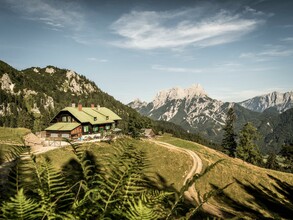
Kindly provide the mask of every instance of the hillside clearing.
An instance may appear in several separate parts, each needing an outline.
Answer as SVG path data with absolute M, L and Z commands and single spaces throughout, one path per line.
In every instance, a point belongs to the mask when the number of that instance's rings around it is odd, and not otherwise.
M 26 134 L 30 133 L 30 130 L 25 128 L 12 128 L 0 127 L 0 144 L 12 145 L 16 145 L 23 144 L 22 141 L 22 136 L 23 138 Z
M 262 218 L 266 217 L 271 218 L 277 216 L 286 219 L 293 210 L 290 204 L 290 196 L 293 191 L 293 175 L 291 174 L 257 167 L 238 159 L 231 158 L 219 152 L 196 143 L 172 137 L 168 134 L 158 138 L 153 142 L 146 140 L 137 140 L 126 138 L 120 141 L 124 144 L 130 144 L 146 152 L 147 157 L 151 166 L 148 171 L 153 176 L 160 180 L 161 186 L 173 188 L 178 191 L 192 172 L 191 171 L 194 165 L 191 155 L 182 152 L 185 148 L 194 152 L 199 156 L 202 161 L 204 168 L 221 159 L 225 159 L 195 183 L 195 188 L 201 197 L 213 189 L 221 188 L 230 183 L 233 183 L 219 195 L 209 200 L 210 204 L 219 209 L 241 218 L 249 219 Z M 41 160 L 48 157 L 56 168 L 60 169 L 74 157 L 71 146 L 67 146 L 43 153 L 38 156 Z M 120 146 L 115 143 L 99 143 L 83 144 L 81 147 L 90 151 L 94 154 L 97 159 L 101 158 L 113 152 L 113 146 Z M 182 148 L 181 152 L 173 148 L 166 148 L 166 143 Z
M 128 139 L 123 139 L 122 144 L 131 144 L 135 147 L 139 148 L 145 152 L 149 161 L 150 167 L 147 171 L 153 176 L 161 179 L 161 181 L 165 182 L 164 184 L 179 191 L 182 186 L 187 175 L 193 164 L 191 159 L 189 155 L 159 146 L 158 144 L 151 143 L 147 141 L 142 141 L 130 139 L 126 138 Z M 47 157 L 51 160 L 53 164 L 57 169 L 61 169 L 70 159 L 74 158 L 71 146 L 67 146 L 55 150 L 49 151 L 43 154 L 38 155 L 38 157 L 43 158 Z M 102 142 L 97 143 L 83 144 L 81 147 L 92 152 L 97 159 L 102 158 L 107 155 L 113 152 L 113 143 L 110 144 Z
M 278 210 L 281 203 L 286 204 L 290 202 L 287 199 L 282 190 L 288 193 L 292 192 L 293 188 L 293 174 L 286 173 L 262 168 L 249 164 L 239 159 L 233 159 L 224 154 L 196 143 L 172 137 L 169 135 L 165 135 L 157 139 L 159 140 L 176 146 L 195 151 L 199 155 L 203 162 L 204 166 L 209 165 L 221 159 L 226 159 L 219 164 L 196 183 L 195 188 L 202 195 L 213 189 L 221 188 L 230 183 L 232 183 L 221 195 L 210 200 L 210 203 L 219 206 L 224 210 L 243 217 L 252 215 L 255 217 L 272 217 L 272 212 L 285 217 L 289 214 L 290 210 L 283 210 Z
M 6 152 L 10 149 L 16 146 L 16 147 L 19 146 L 23 145 L 24 143 L 23 137 L 31 132 L 29 129 L 23 128 L 12 128 L 0 127 L 0 151 Z

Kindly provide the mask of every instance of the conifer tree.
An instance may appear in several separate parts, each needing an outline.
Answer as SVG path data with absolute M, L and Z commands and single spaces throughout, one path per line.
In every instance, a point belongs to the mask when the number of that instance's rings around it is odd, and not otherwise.
M 282 156 L 285 160 L 284 159 L 285 166 L 285 170 L 289 172 L 293 173 L 293 143 L 290 144 L 282 146 L 281 152 L 279 153 L 281 157 Z
M 129 114 L 128 129 L 129 132 L 133 138 L 137 138 L 139 137 L 141 133 L 141 129 L 143 128 L 143 124 L 137 116 L 136 114 L 131 114 L 130 116 Z
M 236 150 L 237 146 L 236 139 L 236 135 L 234 131 L 234 123 L 236 119 L 236 116 L 233 108 L 230 108 L 228 111 L 227 115 L 226 122 L 224 129 L 225 133 L 224 132 L 224 137 L 222 141 L 222 147 L 224 148 L 224 152 L 230 156 L 231 157 L 235 157 L 236 155 Z
M 262 157 L 260 152 L 255 142 L 259 139 L 260 136 L 253 124 L 249 122 L 244 125 L 244 126 L 242 130 L 240 131 L 239 136 L 239 145 L 237 148 L 237 156 L 245 161 L 256 165 L 260 165 L 262 161 Z
M 270 153 L 266 162 L 265 167 L 265 168 L 278 170 L 279 169 L 279 165 L 277 159 L 277 154 L 276 156 L 275 152 L 270 152 Z

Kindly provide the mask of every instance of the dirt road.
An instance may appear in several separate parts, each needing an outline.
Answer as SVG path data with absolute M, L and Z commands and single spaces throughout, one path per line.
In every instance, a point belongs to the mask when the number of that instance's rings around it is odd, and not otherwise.
M 171 144 L 155 140 L 150 140 L 150 141 L 155 143 L 160 146 L 165 147 L 169 149 L 174 150 L 181 152 L 190 156 L 192 160 L 192 166 L 190 170 L 186 176 L 184 180 L 184 184 L 186 183 L 188 179 L 192 178 L 196 173 L 201 173 L 203 165 L 202 166 L 202 161 L 200 158 L 194 151 L 178 147 Z M 204 211 L 212 215 L 216 216 L 220 218 L 224 218 L 224 213 L 218 208 L 208 203 L 205 203 L 202 207 Z M 196 205 L 198 205 L 200 200 L 197 192 L 195 188 L 195 184 L 193 184 L 189 187 L 188 191 L 185 194 L 186 198 Z

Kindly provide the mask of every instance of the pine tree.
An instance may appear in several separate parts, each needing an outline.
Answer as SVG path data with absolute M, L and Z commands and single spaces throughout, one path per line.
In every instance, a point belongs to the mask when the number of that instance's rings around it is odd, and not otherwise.
M 253 124 L 249 122 L 244 125 L 244 126 L 242 130 L 240 131 L 239 136 L 239 145 L 236 152 L 237 153 L 237 157 L 244 160 L 245 161 L 256 165 L 260 165 L 262 161 L 262 156 L 255 142 L 259 139 L 260 136 Z
M 284 160 L 285 166 L 285 170 L 289 172 L 293 173 L 293 144 L 291 143 L 292 144 L 282 146 L 282 148 L 279 154 L 286 160 Z
M 269 156 L 268 157 L 267 161 L 265 165 L 266 168 L 271 169 L 275 169 L 275 170 L 279 169 L 279 165 L 277 160 L 277 156 L 274 152 L 270 152 Z
M 136 114 L 131 114 L 129 117 L 128 126 L 128 130 L 132 137 L 134 138 L 138 138 L 141 134 L 141 130 L 144 126 L 142 121 L 140 119 Z
M 226 122 L 224 129 L 225 133 L 224 132 L 224 137 L 222 141 L 222 147 L 224 148 L 224 152 L 230 156 L 231 157 L 235 157 L 237 145 L 236 139 L 236 135 L 234 131 L 234 123 L 236 119 L 236 116 L 233 108 L 230 108 L 228 111 L 227 115 Z

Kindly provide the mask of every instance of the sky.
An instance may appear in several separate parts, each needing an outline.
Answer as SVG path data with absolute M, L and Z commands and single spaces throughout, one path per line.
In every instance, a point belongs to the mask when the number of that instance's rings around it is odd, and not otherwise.
M 73 70 L 95 82 L 99 88 L 126 104 L 137 98 L 148 102 L 152 100 L 158 91 L 175 87 L 187 88 L 194 84 L 200 84 L 211 98 L 227 101 L 237 102 L 274 91 L 284 92 L 293 90 L 293 0 L 159 0 L 40 0 L 0 0 L 0 59 L 19 70 L 31 67 L 43 67 L 50 65 Z

